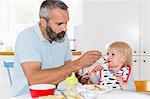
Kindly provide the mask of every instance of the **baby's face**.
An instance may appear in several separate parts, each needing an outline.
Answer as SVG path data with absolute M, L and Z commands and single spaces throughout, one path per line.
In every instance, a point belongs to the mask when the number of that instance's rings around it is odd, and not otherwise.
M 122 66 L 124 64 L 124 60 L 123 55 L 119 52 L 115 50 L 108 50 L 107 55 L 108 58 L 107 59 L 109 66 L 115 67 L 120 66 Z

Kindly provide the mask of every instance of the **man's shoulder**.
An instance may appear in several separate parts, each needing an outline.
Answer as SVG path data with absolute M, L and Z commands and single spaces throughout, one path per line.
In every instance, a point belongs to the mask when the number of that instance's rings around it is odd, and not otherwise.
M 22 37 L 20 38 L 24 37 L 28 37 L 29 38 L 33 36 L 34 35 L 35 35 L 36 30 L 36 26 L 35 25 L 31 27 L 29 27 L 27 28 L 20 32 L 19 31 L 18 38 Z
M 29 33 L 30 34 L 36 30 L 36 25 L 33 25 L 35 26 L 28 27 L 20 32 L 20 34 L 28 34 Z

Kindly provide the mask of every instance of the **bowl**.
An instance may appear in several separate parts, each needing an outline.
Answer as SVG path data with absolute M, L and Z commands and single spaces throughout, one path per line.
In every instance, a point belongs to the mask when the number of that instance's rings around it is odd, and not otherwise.
M 43 96 L 54 95 L 55 90 L 56 86 L 52 84 L 35 84 L 33 85 L 32 85 L 29 87 L 31 96 L 33 98 L 42 97 Z

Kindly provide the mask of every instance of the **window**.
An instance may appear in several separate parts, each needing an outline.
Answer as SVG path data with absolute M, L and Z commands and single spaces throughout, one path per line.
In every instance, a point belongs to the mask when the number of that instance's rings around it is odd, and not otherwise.
M 39 9 L 40 5 L 43 0 L 0 0 L 0 15 L 1 13 L 0 20 L 0 41 L 4 41 L 3 42 L 5 46 L 10 46 L 14 48 L 16 38 L 19 32 L 25 29 L 26 28 L 31 26 L 35 24 L 39 21 Z M 74 27 L 79 25 L 82 24 L 82 0 L 61 0 L 63 1 L 68 5 L 70 14 L 70 20 L 68 23 L 68 29 L 67 33 L 69 37 L 70 41 L 71 49 L 74 50 L 75 50 L 75 44 Z

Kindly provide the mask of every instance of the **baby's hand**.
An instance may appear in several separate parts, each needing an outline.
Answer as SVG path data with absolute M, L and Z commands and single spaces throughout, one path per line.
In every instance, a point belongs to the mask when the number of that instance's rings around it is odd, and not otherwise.
M 84 74 L 79 80 L 82 84 L 88 84 L 92 81 L 90 81 L 90 77 L 95 77 L 96 73 L 90 72 L 88 72 Z
M 84 76 L 84 78 L 88 78 L 93 77 L 97 74 L 94 72 L 87 72 Z
M 117 80 L 119 84 L 123 90 L 126 90 L 127 86 L 127 84 L 124 80 L 123 77 L 117 77 Z
M 123 77 L 117 77 L 117 80 L 120 85 L 123 85 L 125 83 Z
M 101 71 L 102 68 L 103 70 L 103 66 L 101 65 L 97 65 L 93 70 L 92 68 L 92 72 Z

